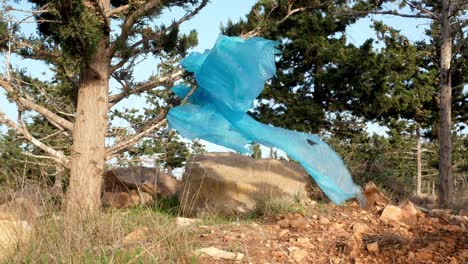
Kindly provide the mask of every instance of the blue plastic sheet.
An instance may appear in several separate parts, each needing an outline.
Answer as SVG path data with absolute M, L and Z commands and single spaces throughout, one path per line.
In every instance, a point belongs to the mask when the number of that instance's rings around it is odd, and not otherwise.
M 194 73 L 198 86 L 194 93 L 189 98 L 187 104 L 172 108 L 169 112 L 167 118 L 169 125 L 185 137 L 191 139 L 199 138 L 232 149 L 241 153 L 251 153 L 247 145 L 255 142 L 271 147 L 275 147 L 282 150 L 302 165 L 328 197 L 337 205 L 348 199 L 354 197 L 362 199 L 361 190 L 353 181 L 349 172 L 341 158 L 325 143 L 317 135 L 298 132 L 266 125 L 258 122 L 245 112 L 253 107 L 253 102 L 261 92 L 266 81 L 274 76 L 276 71 L 275 62 L 275 56 L 280 53 L 275 47 L 278 43 L 261 38 L 250 38 L 246 40 L 238 37 L 232 37 L 220 36 L 213 48 L 202 53 L 193 52 L 181 62 L 182 66 L 188 71 Z M 172 88 L 173 92 L 180 98 L 184 98 L 191 89 L 182 84 Z

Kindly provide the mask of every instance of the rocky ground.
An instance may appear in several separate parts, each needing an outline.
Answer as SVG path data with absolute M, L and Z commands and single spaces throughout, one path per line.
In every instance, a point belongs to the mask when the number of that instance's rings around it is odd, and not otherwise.
M 355 201 L 341 206 L 312 202 L 297 213 L 286 213 L 263 218 L 262 220 L 247 224 L 238 223 L 210 226 L 199 225 L 196 229 L 196 239 L 202 248 L 214 247 L 225 251 L 237 253 L 226 257 L 208 252 L 198 251 L 204 263 L 228 263 L 233 261 L 248 263 L 452 263 L 468 263 L 468 218 L 465 211 L 460 211 L 460 215 L 452 215 L 449 210 L 427 209 L 415 206 L 412 202 L 407 201 L 397 206 L 390 204 L 390 200 L 381 193 L 374 184 L 370 183 L 363 189 L 367 200 L 367 205 L 364 210 Z
M 234 253 L 229 255 L 225 258 L 221 255 L 213 257 L 199 252 L 203 263 L 229 263 L 237 261 L 228 258 L 238 258 L 237 262 L 248 263 L 454 263 L 468 263 L 468 233 L 462 222 L 455 223 L 449 220 L 450 216 L 443 213 L 436 215 L 418 211 L 412 216 L 404 216 L 398 220 L 381 217 L 381 210 L 363 210 L 355 202 L 347 206 L 321 205 L 311 206 L 307 214 L 289 213 L 265 218 L 261 221 L 257 221 L 250 223 L 236 223 L 217 225 L 200 225 L 195 228 L 195 238 L 202 249 L 212 247 Z
M 138 262 L 144 263 L 342 263 L 468 263 L 468 215 L 462 210 L 454 216 L 453 211 L 436 209 L 428 210 L 407 201 L 397 206 L 392 204 L 373 184 L 368 184 L 364 189 L 368 207 L 361 208 L 356 201 L 339 206 L 324 202 L 307 201 L 296 206 L 277 208 L 265 208 L 259 216 L 243 217 L 230 220 L 211 215 L 202 216 L 198 219 L 177 217 L 178 211 L 163 210 L 152 207 L 134 207 L 130 209 L 119 209 L 106 211 L 92 232 L 100 231 L 91 236 L 95 241 L 79 255 L 71 257 L 71 262 L 108 263 L 109 259 L 116 259 L 114 263 Z M 0 206 L 0 262 L 24 263 L 24 258 L 19 252 L 42 257 L 52 263 L 70 260 L 67 251 L 61 252 L 60 224 L 54 229 L 49 225 L 61 220 L 59 211 L 46 213 L 34 196 L 22 195 Z

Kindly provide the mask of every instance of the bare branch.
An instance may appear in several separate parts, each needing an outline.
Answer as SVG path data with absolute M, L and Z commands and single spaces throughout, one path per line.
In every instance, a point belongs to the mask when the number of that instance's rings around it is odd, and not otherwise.
M 10 119 L 2 112 L 0 112 L 0 124 L 4 124 L 11 128 L 22 135 L 30 142 L 34 145 L 48 154 L 52 160 L 65 166 L 68 166 L 69 162 L 68 158 L 60 151 L 58 151 L 47 145 L 43 143 L 39 140 L 32 136 L 22 121 L 19 125 L 17 124 Z
M 140 94 L 162 85 L 165 83 L 169 82 L 173 82 L 181 78 L 184 72 L 184 71 L 180 70 L 178 71 L 173 73 L 167 76 L 159 78 L 154 79 L 147 82 L 144 82 L 138 85 L 132 89 L 128 89 L 128 88 L 129 87 L 124 85 L 124 91 L 121 93 L 115 95 L 111 95 L 109 98 L 109 108 L 113 106 L 123 99 L 133 94 Z
M 169 109 L 163 109 L 159 115 L 155 119 L 155 123 L 147 128 L 141 132 L 133 136 L 133 137 L 114 146 L 107 151 L 106 160 L 116 157 L 121 153 L 128 149 L 130 147 L 138 143 L 141 139 L 154 131 L 167 123 L 166 118 Z M 185 104 L 190 96 L 193 94 L 197 87 L 193 87 L 181 102 L 181 104 Z
M 61 127 L 70 131 L 74 130 L 73 129 L 73 123 L 59 116 L 48 109 L 33 102 L 31 99 L 18 96 L 15 95 L 15 89 L 9 83 L 4 80 L 0 79 L 0 85 L 6 92 L 14 95 L 13 100 L 20 106 L 30 110 L 36 111 L 48 120 L 53 124 L 57 124 Z
M 411 18 L 419 18 L 430 19 L 434 19 L 433 17 L 429 15 L 417 14 L 410 14 L 400 13 L 395 10 L 389 10 L 387 11 L 379 11 L 361 12 L 353 12 L 353 14 L 367 14 L 367 13 L 371 14 L 390 15 L 398 16 L 402 17 Z
M 439 20 L 441 18 L 438 15 L 422 7 L 420 3 L 414 3 L 410 1 L 406 0 L 403 0 L 403 2 L 410 6 L 413 9 L 419 10 L 419 11 L 428 15 L 433 19 L 435 20 Z
M 209 0 L 203 0 L 198 7 L 191 11 L 187 13 L 177 21 L 172 23 L 171 25 L 163 29 L 143 37 L 138 41 L 132 44 L 128 49 L 128 50 L 119 62 L 111 67 L 110 72 L 114 72 L 123 66 L 133 57 L 140 54 L 151 52 L 156 52 L 161 51 L 164 47 L 148 48 L 140 48 L 143 44 L 147 43 L 151 40 L 155 40 L 162 36 L 166 33 L 178 27 L 183 23 L 189 20 L 197 14 L 201 9 L 205 7 Z M 115 56 L 116 49 L 110 53 Z M 117 39 L 114 46 L 118 43 L 119 39 Z
M 111 72 L 113 72 L 124 65 L 131 57 L 144 53 L 158 50 L 141 49 L 137 48 L 143 44 L 148 42 L 150 40 L 156 39 L 163 35 L 164 33 L 169 32 L 183 23 L 189 20 L 199 13 L 201 9 L 207 6 L 208 0 L 202 0 L 198 7 L 191 11 L 187 13 L 181 18 L 176 22 L 172 23 L 171 25 L 164 29 L 148 35 L 143 37 L 129 48 L 129 52 L 124 56 L 123 56 L 121 61 L 116 65 L 111 67 Z M 122 32 L 111 47 L 110 54 L 112 58 L 117 50 L 118 43 L 124 43 L 128 37 L 131 29 L 135 22 L 131 17 L 138 13 L 141 10 L 139 9 L 129 16 L 122 27 Z M 144 6 L 148 5 L 152 2 L 160 2 L 158 1 L 151 1 Z M 152 6 L 151 9 L 159 5 L 159 3 Z M 136 17 L 140 16 L 142 14 L 138 14 Z
M 291 16 L 297 13 L 305 11 L 309 9 L 316 9 L 324 7 L 332 3 L 326 2 L 319 4 L 311 6 L 306 6 L 293 9 L 292 10 L 293 2 L 291 2 L 288 6 L 288 11 L 286 15 L 280 20 L 275 24 L 279 25 L 283 23 L 288 20 Z M 241 34 L 241 37 L 245 39 L 248 38 L 258 36 L 261 32 L 262 29 L 261 26 L 257 26 L 256 28 L 246 33 Z M 270 11 L 263 19 L 264 20 L 268 19 L 269 17 L 272 13 L 278 6 L 275 2 L 275 6 Z M 262 19 L 258 14 L 257 16 L 261 21 Z
M 130 34 L 132 28 L 137 21 L 138 18 L 147 12 L 162 4 L 162 0 L 149 0 L 151 1 L 147 1 L 144 5 L 140 7 L 130 15 L 126 18 L 121 27 L 121 32 L 119 36 L 117 38 L 115 42 L 110 48 L 110 52 L 109 57 L 113 57 L 117 49 L 117 47 L 119 43 L 123 43 L 126 41 Z
M 109 11 L 106 15 L 108 18 L 117 18 L 119 14 L 127 10 L 131 6 L 128 4 L 118 7 L 113 9 Z
M 168 110 L 164 108 L 161 112 L 156 119 L 156 123 L 143 131 L 135 135 L 131 138 L 116 145 L 111 148 L 107 150 L 107 156 L 106 160 L 110 159 L 110 158 L 114 157 L 115 154 L 117 154 L 121 153 L 126 150 L 130 147 L 136 144 L 146 135 L 154 131 L 167 123 L 165 118 L 167 114 Z

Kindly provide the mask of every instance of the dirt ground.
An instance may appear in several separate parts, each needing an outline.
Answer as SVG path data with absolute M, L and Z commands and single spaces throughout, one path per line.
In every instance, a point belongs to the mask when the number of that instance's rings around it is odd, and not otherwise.
M 411 226 L 404 225 L 395 227 L 380 219 L 381 210 L 363 210 L 355 202 L 346 206 L 335 206 L 331 204 L 316 204 L 307 209 L 306 214 L 291 213 L 268 217 L 249 223 L 233 223 L 217 225 L 201 225 L 195 228 L 195 239 L 197 244 L 202 247 L 215 247 L 222 250 L 243 254 L 242 260 L 233 261 L 204 256 L 200 260 L 205 263 L 358 263 L 468 263 L 468 232 L 464 226 L 451 223 L 443 217 L 432 217 L 422 211 L 418 211 L 416 223 Z

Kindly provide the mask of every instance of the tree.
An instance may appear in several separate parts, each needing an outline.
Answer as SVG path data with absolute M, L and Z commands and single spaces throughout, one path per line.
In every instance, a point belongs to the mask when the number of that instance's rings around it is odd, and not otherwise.
M 346 26 L 371 13 L 435 19 L 440 9 L 437 3 L 427 4 L 403 1 L 414 13 L 398 13 L 405 10 L 385 10 L 384 1 L 355 2 L 352 4 L 323 2 L 297 1 L 259 1 L 247 16 L 247 20 L 229 24 L 222 30 L 228 34 L 239 34 L 245 36 L 257 35 L 280 40 L 283 55 L 277 63 L 278 76 L 270 82 L 259 98 L 259 105 L 251 114 L 256 118 L 278 126 L 311 132 L 325 131 L 334 135 L 345 133 L 353 119 L 363 117 L 366 121 L 389 122 L 393 119 L 403 118 L 425 128 L 430 134 L 425 137 L 432 137 L 435 133 L 442 137 L 439 128 L 427 128 L 431 124 L 447 123 L 447 119 L 442 118 L 442 110 L 446 115 L 447 107 L 441 107 L 440 114 L 433 114 L 439 109 L 435 87 L 442 84 L 437 80 L 439 57 L 431 46 L 440 46 L 440 38 L 436 29 L 441 23 L 436 22 L 428 33 L 432 43 L 411 43 L 397 32 L 381 23 L 373 25 L 387 48 L 380 53 L 373 48 L 373 40 L 369 40 L 359 47 L 346 44 L 345 32 Z M 466 22 L 455 23 L 461 19 L 462 2 L 457 1 L 452 6 L 450 27 L 459 28 L 458 33 L 451 35 L 457 42 L 450 73 L 457 75 L 453 98 L 456 121 L 464 122 L 467 116 L 463 112 L 466 95 L 462 93 L 466 68 L 464 61 L 463 51 L 466 38 L 459 32 Z M 444 140 L 440 140 L 441 144 L 446 144 L 444 135 Z M 452 185 L 445 181 L 444 186 Z
M 335 99 L 341 94 L 336 94 L 328 88 L 323 77 L 327 75 L 327 67 L 335 65 L 338 59 L 348 57 L 351 52 L 356 52 L 356 47 L 346 45 L 345 30 L 347 25 L 352 23 L 357 19 L 340 16 L 340 10 L 350 8 L 344 1 L 325 2 L 321 1 L 298 1 L 259 1 L 247 16 L 247 20 L 235 23 L 229 22 L 227 26 L 222 29 L 224 33 L 229 35 L 254 36 L 260 36 L 280 41 L 282 55 L 277 64 L 277 77 L 267 84 L 259 100 L 256 110 L 251 113 L 256 119 L 278 126 L 296 130 L 316 133 L 330 125 L 326 120 L 327 111 L 340 108 L 341 100 Z M 369 52 L 363 49 L 363 53 Z
M 375 14 L 388 14 L 402 17 L 413 18 L 424 18 L 433 20 L 435 24 L 439 27 L 439 42 L 437 46 L 440 54 L 439 59 L 439 73 L 440 111 L 439 116 L 440 120 L 438 133 L 439 145 L 439 179 L 438 190 L 439 206 L 443 207 L 447 207 L 451 205 L 453 198 L 453 189 L 454 185 L 452 171 L 452 153 L 453 149 L 452 142 L 452 75 L 453 71 L 452 64 L 454 59 L 453 52 L 457 53 L 464 49 L 466 42 L 466 37 L 463 31 L 468 24 L 468 19 L 464 18 L 468 5 L 466 1 L 458 0 L 444 0 L 438 1 L 428 0 L 413 1 L 401 0 L 400 6 L 405 7 L 409 7 L 411 13 L 406 13 L 395 10 L 382 10 L 382 7 L 371 12 Z M 459 43 L 454 45 L 457 41 Z
M 17 123 L 0 111 L 0 122 L 24 137 L 28 142 L 43 152 L 45 156 L 70 170 L 70 182 L 67 195 L 66 208 L 67 219 L 87 219 L 99 213 L 102 176 L 105 160 L 117 156 L 142 139 L 164 125 L 165 116 L 172 103 L 168 102 L 162 105 L 159 112 L 122 136 L 113 130 L 108 131 L 109 109 L 131 95 L 139 95 L 159 87 L 167 87 L 183 76 L 183 72 L 171 66 L 175 59 L 185 55 L 187 49 L 196 43 L 196 32 L 181 36 L 178 29 L 179 25 L 193 17 L 207 4 L 208 0 L 133 1 L 85 0 L 81 1 L 31 0 L 33 7 L 24 19 L 34 18 L 37 23 L 37 35 L 29 36 L 22 35 L 18 19 L 8 21 L 8 16 L 2 15 L 2 23 L 12 23 L 8 40 L 11 44 L 11 52 L 22 57 L 43 61 L 50 66 L 54 74 L 53 80 L 41 83 L 41 90 L 36 90 L 38 81 L 24 82 L 25 76 L 16 71 L 9 81 L 4 75 L 0 81 L 0 86 L 7 92 L 9 99 L 17 105 L 20 113 Z M 32 111 L 42 116 L 44 120 L 57 129 L 71 136 L 72 145 L 70 150 L 58 150 L 40 140 L 29 131 L 27 123 L 21 118 L 24 111 Z M 161 66 L 158 74 L 143 82 L 133 81 L 132 69 L 146 54 L 153 54 L 159 57 Z M 166 8 L 180 7 L 187 11 L 184 16 L 168 25 L 155 26 L 154 22 Z M 53 91 L 64 92 L 66 97 L 73 99 L 68 110 L 58 105 L 57 97 L 49 96 Z M 120 93 L 110 94 L 109 81 L 113 77 L 121 86 Z M 15 11 L 24 12 L 4 1 L 2 14 Z M 105 141 L 108 135 L 113 138 L 113 145 L 106 148 Z

